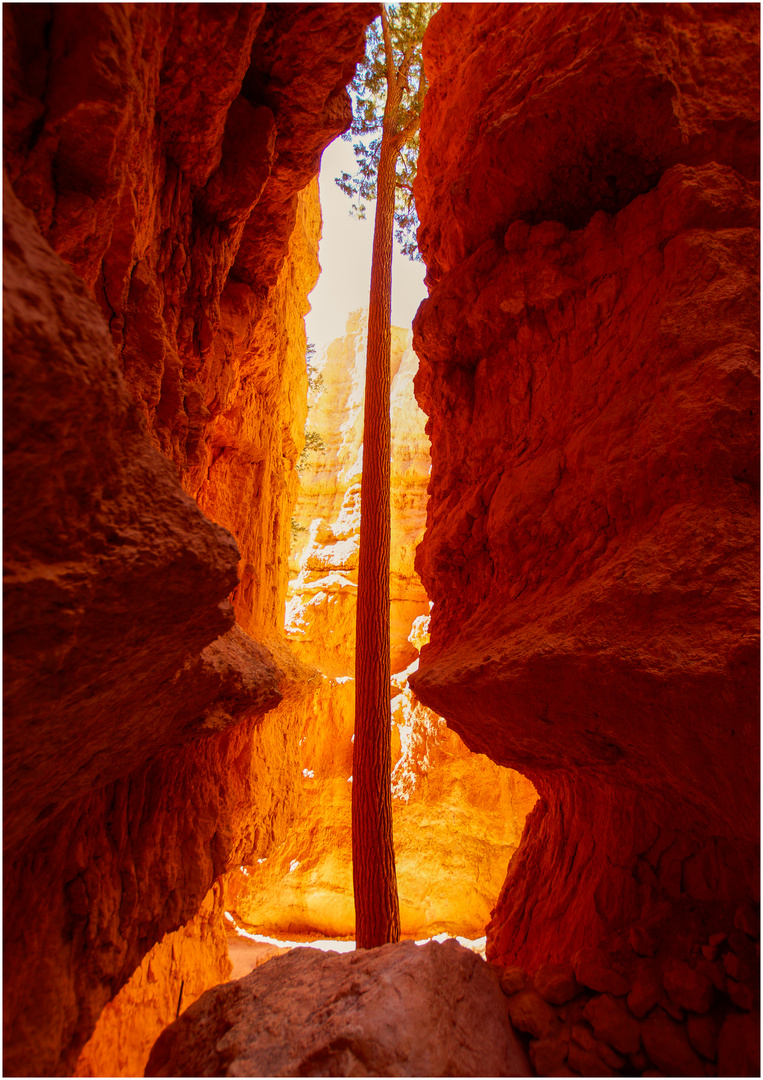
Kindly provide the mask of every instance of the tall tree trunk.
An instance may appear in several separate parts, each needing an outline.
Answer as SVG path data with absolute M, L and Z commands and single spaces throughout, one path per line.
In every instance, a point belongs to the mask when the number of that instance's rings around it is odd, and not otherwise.
M 364 437 L 357 606 L 355 718 L 352 805 L 352 856 L 357 948 L 371 948 L 400 939 L 400 918 L 392 835 L 389 592 L 390 542 L 390 380 L 392 247 L 397 149 L 391 141 L 383 137 L 377 177 L 377 197 L 370 290 L 364 420 Z

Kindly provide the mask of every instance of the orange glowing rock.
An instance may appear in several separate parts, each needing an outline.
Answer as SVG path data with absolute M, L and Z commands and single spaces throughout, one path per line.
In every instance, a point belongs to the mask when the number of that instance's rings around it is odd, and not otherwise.
M 431 639 L 411 680 L 416 695 L 476 749 L 532 778 L 540 797 L 491 922 L 487 955 L 505 964 L 558 962 L 657 911 L 658 928 L 682 904 L 737 904 L 758 893 L 759 791 L 758 640 L 758 141 L 759 11 L 752 6 L 556 5 L 446 5 L 431 20 L 424 51 L 430 85 L 423 115 L 416 192 L 430 291 L 414 322 L 414 345 L 421 359 L 415 392 L 429 419 L 433 461 L 426 533 L 415 562 L 433 604 Z

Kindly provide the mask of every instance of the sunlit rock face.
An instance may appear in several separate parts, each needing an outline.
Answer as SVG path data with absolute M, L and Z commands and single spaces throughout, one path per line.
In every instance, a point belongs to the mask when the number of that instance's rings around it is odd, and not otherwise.
M 635 962 L 629 931 L 649 924 L 657 948 L 695 961 L 708 932 L 732 930 L 736 905 L 758 894 L 758 370 L 757 8 L 749 5 L 489 5 L 443 5 L 426 33 L 425 56 L 430 87 L 424 112 L 416 193 L 431 291 L 414 323 L 414 345 L 421 359 L 415 393 L 430 422 L 432 465 L 426 533 L 415 564 L 434 604 L 430 640 L 410 681 L 422 702 L 445 717 L 469 747 L 532 778 L 540 795 L 488 931 L 488 957 L 529 967 L 568 959 L 579 947 L 607 940 L 626 966 Z
M 79 1057 L 75 1074 L 82 1077 L 125 1076 L 142 1076 L 152 1046 L 163 1029 L 171 1023 L 210 987 L 228 980 L 231 976 L 231 963 L 228 957 L 226 927 L 222 914 L 220 886 L 217 882 L 207 895 L 195 917 L 177 932 L 168 935 L 151 949 L 117 996 L 105 1006 L 92 1036 Z
M 313 396 L 307 427 L 321 436 L 326 450 L 309 452 L 300 475 L 300 488 L 294 516 L 297 529 L 290 559 L 294 573 L 287 612 L 287 633 L 298 655 L 330 675 L 354 675 L 354 620 L 360 516 L 366 343 L 368 331 L 367 311 L 361 309 L 349 315 L 344 336 L 328 344 L 318 364 L 324 387 Z M 415 402 L 412 383 L 419 361 L 411 346 L 411 332 L 393 326 L 391 356 L 391 532 L 390 603 L 392 670 L 402 670 L 418 655 L 408 639 L 413 619 L 430 611 L 427 598 L 414 567 L 415 550 L 423 534 L 426 511 L 426 489 L 430 470 L 429 441 L 424 429 L 426 418 Z
M 301 815 L 279 850 L 228 875 L 226 901 L 239 919 L 267 934 L 354 936 L 351 848 L 352 743 L 354 720 L 354 646 L 362 455 L 362 423 L 367 325 L 365 312 L 350 315 L 346 335 L 330 344 L 317 364 L 324 381 L 309 410 L 308 429 L 320 433 L 326 450 L 308 455 L 294 517 L 298 527 L 292 556 L 296 572 L 290 586 L 286 630 L 295 653 L 322 672 L 299 733 Z M 410 346 L 410 333 L 394 327 L 392 361 L 391 527 L 392 531 L 391 622 L 392 681 L 391 685 L 394 835 L 403 934 L 421 937 L 443 932 L 481 938 L 536 793 L 529 780 L 470 751 L 442 719 L 417 702 L 406 684 L 427 634 L 429 605 L 413 566 L 415 551 L 423 533 L 430 462 L 424 416 L 413 398 L 413 378 L 418 361 Z
M 70 1073 L 102 1010 L 158 942 L 197 916 L 216 877 L 280 842 L 294 799 L 298 727 L 313 675 L 278 640 L 285 598 L 291 511 L 306 408 L 303 316 L 316 275 L 320 218 L 314 178 L 322 149 L 350 120 L 347 84 L 362 53 L 364 28 L 377 8 L 234 5 L 192 7 L 169 5 L 19 6 L 5 10 L 5 152 L 11 187 L 5 199 L 6 554 L 4 765 L 5 827 L 5 1072 L 40 1075 Z M 188 958 L 194 994 L 226 967 L 222 933 L 207 933 L 207 956 L 195 962 L 191 928 L 167 947 Z M 144 1031 L 133 993 L 130 1021 L 140 1043 L 168 1008 L 147 988 Z M 101 1029 L 102 1046 L 118 1046 L 117 1033 Z M 116 1073 L 127 1050 L 122 1046 L 107 1072 Z

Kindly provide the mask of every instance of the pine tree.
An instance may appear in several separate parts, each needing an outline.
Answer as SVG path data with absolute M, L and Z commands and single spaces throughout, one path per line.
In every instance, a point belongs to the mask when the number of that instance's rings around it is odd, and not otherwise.
M 356 113 L 351 131 L 358 168 L 355 178 L 345 172 L 337 182 L 348 195 L 376 201 L 369 305 L 356 637 L 355 727 L 352 804 L 352 851 L 357 948 L 371 948 L 400 939 L 400 921 L 392 831 L 389 594 L 390 542 L 390 402 L 391 282 L 394 225 L 404 252 L 414 255 L 416 218 L 411 186 L 415 172 L 420 116 L 426 87 L 420 45 L 435 4 L 403 3 L 383 8 L 380 20 L 368 28 L 365 59 L 353 84 Z M 358 216 L 364 216 L 365 204 L 361 200 L 352 207 Z

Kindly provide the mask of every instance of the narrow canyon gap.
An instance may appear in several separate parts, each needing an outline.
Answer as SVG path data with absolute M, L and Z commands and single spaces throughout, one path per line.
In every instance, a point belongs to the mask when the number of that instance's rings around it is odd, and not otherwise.
M 415 322 L 416 386 L 433 447 L 426 532 L 416 564 L 435 607 L 413 690 L 475 750 L 529 777 L 540 794 L 492 915 L 487 948 L 509 995 L 489 1023 L 502 1062 L 505 1010 L 527 1035 L 535 1071 L 757 1075 L 759 930 L 758 491 L 759 9 L 753 5 L 443 5 L 424 39 L 428 82 L 416 193 L 430 293 Z M 204 939 L 216 960 L 211 982 L 227 978 L 222 912 L 224 875 L 269 850 L 285 836 L 301 789 L 298 737 L 319 678 L 282 640 L 291 519 L 306 410 L 304 315 L 316 274 L 320 220 L 314 181 L 322 149 L 350 123 L 347 91 L 376 5 L 4 5 L 5 167 L 5 1074 L 71 1075 L 104 1006 L 137 970 L 165 993 L 171 1020 L 183 975 L 177 963 Z M 210 990 L 161 1038 L 164 1069 L 203 1031 L 205 1013 L 241 990 Z M 458 966 L 427 945 L 435 992 Z
M 286 639 L 300 660 L 323 673 L 298 736 L 300 796 L 294 825 L 281 847 L 226 875 L 226 908 L 242 932 L 284 939 L 354 939 L 353 871 L 351 859 L 351 792 L 355 783 L 354 728 L 355 615 L 357 590 L 363 431 L 363 395 L 368 327 L 368 312 L 360 309 L 349 316 L 345 333 L 314 358 L 322 383 L 309 397 L 308 427 L 325 437 L 324 448 L 309 453 L 300 467 L 300 490 L 294 513 L 296 537 L 290 557 L 291 576 L 286 609 Z M 393 326 L 391 356 L 391 553 L 390 591 L 391 679 L 386 695 L 392 715 L 391 792 L 402 937 L 420 939 L 446 933 L 472 940 L 482 939 L 509 862 L 536 797 L 532 784 L 516 772 L 500 768 L 483 755 L 472 754 L 442 720 L 417 701 L 406 683 L 428 634 L 429 604 L 413 564 L 424 531 L 430 459 L 424 416 L 414 400 L 413 379 L 418 363 L 409 331 Z

